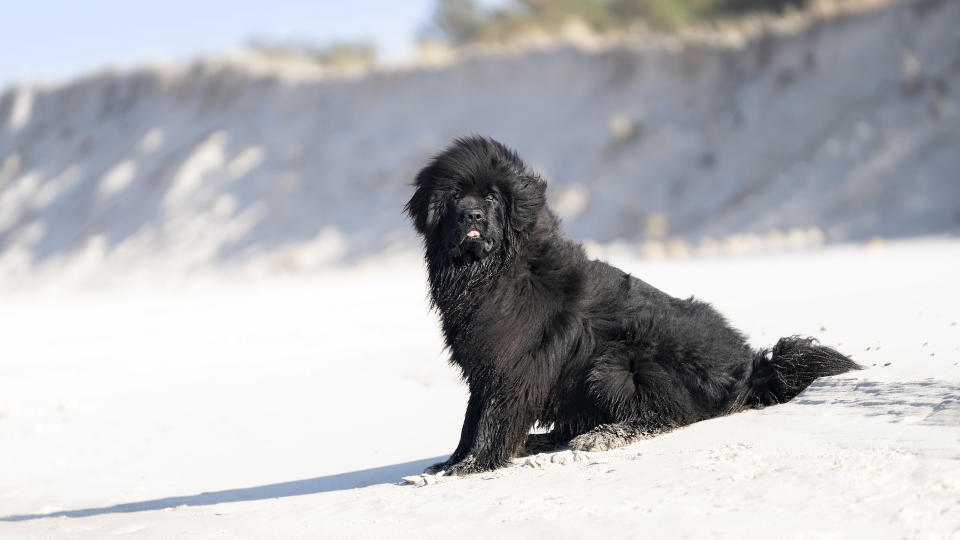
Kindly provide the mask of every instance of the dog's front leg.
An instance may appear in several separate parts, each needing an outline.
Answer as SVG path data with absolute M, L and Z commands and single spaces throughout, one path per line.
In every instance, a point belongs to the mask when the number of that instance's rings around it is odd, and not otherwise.
M 464 475 L 491 470 L 506 466 L 517 453 L 525 441 L 528 433 L 534 422 L 539 406 L 536 402 L 514 396 L 506 396 L 502 393 L 495 393 L 484 402 L 471 449 L 463 459 L 446 470 L 447 474 Z

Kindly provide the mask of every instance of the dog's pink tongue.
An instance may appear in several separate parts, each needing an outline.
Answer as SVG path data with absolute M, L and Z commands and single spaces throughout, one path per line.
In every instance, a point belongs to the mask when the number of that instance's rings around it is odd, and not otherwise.
M 480 236 L 480 233 L 476 230 L 471 230 L 467 233 L 467 237 L 471 238 L 475 238 Z

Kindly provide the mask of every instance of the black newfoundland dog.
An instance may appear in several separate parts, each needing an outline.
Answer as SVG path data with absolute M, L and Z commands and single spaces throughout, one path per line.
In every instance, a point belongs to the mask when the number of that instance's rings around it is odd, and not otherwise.
M 459 138 L 417 174 L 414 193 L 405 209 L 424 240 L 432 301 L 442 318 L 442 330 L 454 364 L 461 369 L 470 394 L 459 444 L 448 460 L 428 468 L 426 472 L 462 475 L 504 467 L 520 452 L 567 444 L 575 450 L 606 450 L 711 417 L 789 401 L 818 377 L 839 374 L 859 367 L 848 357 L 809 338 L 783 337 L 771 350 L 754 351 L 717 311 L 702 301 L 674 298 L 606 263 L 589 259 L 580 245 L 563 236 L 558 220 L 545 205 L 546 182 L 526 166 L 513 151 L 488 137 Z M 527 436 L 534 424 L 553 427 L 549 434 Z

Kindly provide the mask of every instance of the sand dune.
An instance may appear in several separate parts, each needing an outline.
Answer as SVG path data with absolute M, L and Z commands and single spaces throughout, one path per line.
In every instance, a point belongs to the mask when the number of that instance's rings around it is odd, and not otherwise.
M 477 53 L 454 63 L 333 76 L 280 67 L 269 71 L 226 59 L 90 76 L 54 87 L 18 86 L 0 93 L 0 265 L 5 279 L 38 275 L 50 267 L 58 279 L 148 272 L 178 274 L 210 266 L 257 266 L 296 273 L 416 245 L 400 210 L 414 172 L 453 136 L 486 133 L 512 145 L 551 180 L 551 196 L 572 236 L 602 244 L 659 242 L 665 253 L 741 251 L 956 232 L 960 223 L 960 121 L 960 49 L 955 45 L 960 9 L 956 2 L 904 2 L 857 14 L 771 30 L 748 41 L 709 45 L 694 41 L 607 44 L 599 48 L 564 45 L 521 52 Z

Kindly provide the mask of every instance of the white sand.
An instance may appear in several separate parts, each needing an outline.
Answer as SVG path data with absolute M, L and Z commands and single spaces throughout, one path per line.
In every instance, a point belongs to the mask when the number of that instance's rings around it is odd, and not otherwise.
M 960 533 L 960 295 L 957 285 L 960 241 L 935 238 L 872 248 L 846 246 L 810 253 L 649 263 L 616 256 L 613 262 L 675 295 L 695 294 L 714 303 L 759 346 L 791 333 L 811 334 L 849 353 L 870 370 L 819 381 L 788 405 L 708 421 L 612 452 L 583 455 L 577 463 L 569 453 L 536 457 L 533 465 L 419 488 L 395 484 L 453 450 L 466 394 L 444 356 L 434 317 L 427 312 L 422 271 L 415 257 L 304 278 L 259 283 L 210 277 L 173 288 L 112 288 L 96 292 L 48 289 L 40 295 L 7 293 L 0 303 L 3 346 L 0 361 L 0 538 L 208 537 L 413 538 L 592 537 L 956 538 Z

